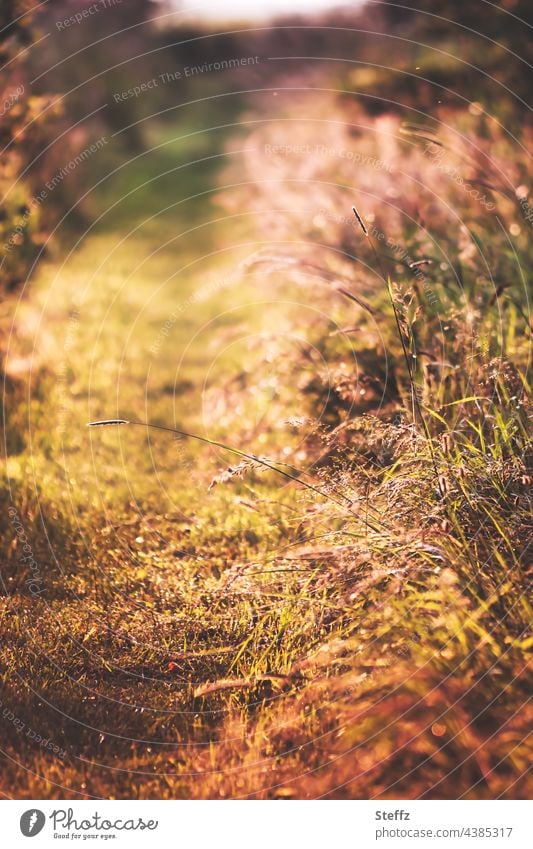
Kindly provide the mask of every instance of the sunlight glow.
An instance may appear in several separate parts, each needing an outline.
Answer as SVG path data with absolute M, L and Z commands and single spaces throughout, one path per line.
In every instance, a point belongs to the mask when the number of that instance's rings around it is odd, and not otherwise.
M 202 3 L 197 0 L 179 0 L 176 4 L 177 8 L 184 13 L 184 18 L 207 21 L 248 20 L 267 20 L 278 15 L 295 13 L 304 14 L 318 12 L 328 9 L 360 5 L 356 2 L 349 3 L 335 2 L 331 0 L 257 0 L 253 3 L 248 0 L 232 0 L 226 5 L 217 0 L 208 0 Z

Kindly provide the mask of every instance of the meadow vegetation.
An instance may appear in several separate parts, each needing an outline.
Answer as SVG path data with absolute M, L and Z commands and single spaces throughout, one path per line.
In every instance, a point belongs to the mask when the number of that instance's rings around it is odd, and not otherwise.
M 380 62 L 382 34 L 361 43 L 366 63 L 280 63 L 258 91 L 243 93 L 237 81 L 208 83 L 209 109 L 197 97 L 155 120 L 135 111 L 136 132 L 104 149 L 94 161 L 100 182 L 83 202 L 83 212 L 51 243 L 23 296 L 13 285 L 6 310 L 4 356 L 7 377 L 2 504 L 0 698 L 2 794 L 19 798 L 526 798 L 530 748 L 531 569 L 533 456 L 529 375 L 532 330 L 528 290 L 531 273 L 527 146 L 532 132 L 511 93 L 462 90 L 459 62 L 441 54 L 454 32 L 413 16 L 409 43 L 397 47 L 399 61 L 438 69 L 456 93 L 442 98 L 440 76 L 418 87 L 406 73 L 386 74 Z M 181 428 L 221 446 L 129 425 L 90 430 L 87 421 L 116 417 Z M 503 50 L 516 45 L 511 27 L 509 41 L 488 50 L 485 70 L 511 86 L 523 77 L 513 64 L 499 77 Z M 395 34 L 406 23 L 391 16 L 367 19 Z M 96 123 L 84 143 L 117 127 Z M 273 46 L 262 32 L 246 51 Z M 294 29 L 293 54 L 309 37 Z M 317 56 L 336 36 L 321 35 Z M 87 190 L 80 167 L 76 198 Z

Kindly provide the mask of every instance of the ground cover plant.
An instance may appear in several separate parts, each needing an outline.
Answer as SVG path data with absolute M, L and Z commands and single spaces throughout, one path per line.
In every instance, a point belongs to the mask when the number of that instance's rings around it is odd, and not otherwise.
M 35 236 L 47 249 L 28 265 L 22 242 L 9 259 L 26 265 L 6 296 L 3 324 L 4 408 L 0 624 L 1 791 L 13 798 L 526 798 L 530 757 L 532 503 L 529 141 L 518 35 L 526 25 L 520 2 L 478 34 L 467 10 L 445 3 L 406 17 L 397 9 L 364 9 L 360 16 L 225 36 L 220 56 L 253 55 L 259 62 L 193 84 L 181 101 L 168 86 L 89 122 L 82 138 L 66 134 L 75 151 L 105 136 L 92 166 L 85 159 L 54 203 L 82 209 L 53 235 Z M 105 84 L 107 59 L 99 40 L 115 30 L 96 15 L 87 45 L 80 28 L 69 50 L 86 50 L 98 97 L 115 93 L 186 62 L 217 58 L 216 40 L 199 32 L 150 29 L 150 57 L 141 48 L 151 11 L 138 4 L 135 30 Z M 68 59 L 39 84 L 67 91 Z M 56 117 L 61 138 L 70 113 L 68 99 Z M 81 119 L 84 98 L 75 93 L 72 126 Z M 54 27 L 56 12 L 31 26 Z M 398 68 L 384 62 L 384 39 Z M 490 42 L 480 60 L 477 41 Z

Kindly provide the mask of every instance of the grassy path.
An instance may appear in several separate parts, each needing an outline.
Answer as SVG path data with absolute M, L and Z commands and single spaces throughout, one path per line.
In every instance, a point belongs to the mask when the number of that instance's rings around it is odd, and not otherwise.
M 116 172 L 99 187 L 95 206 L 104 210 L 91 229 L 61 263 L 47 263 L 39 275 L 29 307 L 38 326 L 36 337 L 37 357 L 58 379 L 57 403 L 50 406 L 60 412 L 55 430 L 63 431 L 62 448 L 78 469 L 73 486 L 87 483 L 77 479 L 88 474 L 87 432 L 81 429 L 88 418 L 113 414 L 119 409 L 123 415 L 170 420 L 174 396 L 180 396 L 179 419 L 190 425 L 199 421 L 201 412 L 198 378 L 204 375 L 211 356 L 204 339 L 195 340 L 195 332 L 220 311 L 224 295 L 220 283 L 228 273 L 216 255 L 228 233 L 215 221 L 222 217 L 210 200 L 215 189 L 214 176 L 224 162 L 225 132 L 202 133 L 186 127 L 159 132 L 150 151 L 124 163 L 117 160 Z M 111 484 L 118 500 L 124 498 L 120 478 L 142 477 L 143 467 L 130 468 L 122 454 L 117 468 L 115 436 L 102 438 L 113 446 L 113 452 L 91 457 L 91 464 L 113 465 L 102 477 Z M 53 432 L 48 418 L 46 431 Z M 153 458 L 147 458 L 146 470 Z
M 179 444 L 165 434 L 143 434 L 139 429 L 89 432 L 87 420 L 121 414 L 203 431 L 202 391 L 241 363 L 233 345 L 218 344 L 218 334 L 245 321 L 248 332 L 261 328 L 265 313 L 253 313 L 253 291 L 237 280 L 235 265 L 243 250 L 230 248 L 244 235 L 237 222 L 223 223 L 212 198 L 228 132 L 165 128 L 154 134 L 151 151 L 123 165 L 99 188 L 95 205 L 105 211 L 72 252 L 40 267 L 29 298 L 19 305 L 17 316 L 25 348 L 41 372 L 41 391 L 33 400 L 25 450 L 10 458 L 8 471 L 13 495 L 31 500 L 26 529 L 39 570 L 40 591 L 34 598 L 25 593 L 5 605 L 3 621 L 15 629 L 17 649 L 7 649 L 4 659 L 10 678 L 10 702 L 26 727 L 37 724 L 41 735 L 61 750 L 59 754 L 8 732 L 8 773 L 23 795 L 196 794 L 188 781 L 153 777 L 154 770 L 173 773 L 181 748 L 197 737 L 206 742 L 206 729 L 217 717 L 193 722 L 192 689 L 227 672 L 258 613 L 248 602 L 235 611 L 213 610 L 212 592 L 225 568 L 239 558 L 264 553 L 286 533 L 277 503 L 259 513 L 243 506 L 233 491 L 218 490 L 205 497 L 210 473 L 229 458 L 208 458 L 193 444 Z M 228 288 L 238 285 L 237 311 L 228 313 Z M 10 579 L 23 585 L 24 576 L 15 568 Z M 212 437 L 224 432 L 224 424 L 215 422 Z M 17 761 L 30 765 L 33 773 L 16 766 Z M 139 779 L 132 779 L 127 770 L 139 770 Z M 23 671 L 16 659 L 25 656 Z

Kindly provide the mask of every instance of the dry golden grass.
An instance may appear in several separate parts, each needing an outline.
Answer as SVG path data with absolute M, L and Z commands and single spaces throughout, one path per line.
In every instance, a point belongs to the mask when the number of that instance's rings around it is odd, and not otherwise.
M 259 120 L 237 165 L 241 188 L 221 190 L 220 202 L 253 222 L 254 239 L 269 246 L 244 258 L 242 284 L 250 298 L 270 300 L 264 311 L 248 310 L 257 339 L 234 355 L 242 369 L 228 378 L 230 357 L 204 389 L 203 403 L 213 441 L 236 447 L 243 466 L 223 450 L 127 428 L 91 433 L 95 464 L 88 460 L 85 397 L 91 397 L 91 414 L 110 417 L 108 375 L 81 376 L 68 406 L 67 454 L 61 458 L 50 434 L 51 378 L 34 395 L 32 441 L 10 457 L 10 485 L 3 487 L 4 593 L 0 610 L 3 744 L 1 792 L 21 798 L 94 796 L 133 798 L 524 798 L 530 759 L 531 488 L 533 476 L 528 375 L 530 328 L 518 268 L 527 276 L 529 232 L 509 187 L 523 184 L 526 161 L 511 154 L 504 132 L 462 113 L 440 115 L 455 126 L 434 137 L 431 147 L 459 160 L 469 186 L 490 182 L 485 206 L 421 148 L 419 134 L 391 115 L 374 118 L 324 95 L 324 123 L 307 120 L 308 101 L 291 96 L 286 115 L 281 94 L 277 122 Z M 121 399 L 141 419 L 143 359 L 169 303 L 139 326 Z M 129 316 L 149 301 L 153 281 L 137 274 L 126 309 L 99 341 L 98 355 L 118 371 L 124 353 L 119 344 Z M 200 338 L 178 396 L 190 427 L 200 433 L 201 417 L 194 408 L 207 346 Z M 22 565 L 9 505 L 14 505 L 47 589 L 41 596 L 28 593 L 31 567 Z M 167 421 L 172 372 L 157 376 L 156 423 Z M 238 323 L 219 323 L 217 342 L 228 349 L 243 333 Z M 99 322 L 107 305 L 97 285 L 90 316 Z M 82 359 L 91 345 L 92 323 L 72 353 Z M 26 733 L 30 728 L 65 751 L 55 755 Z M 272 153 L 267 146 L 310 145 L 304 154 Z M 135 247 L 127 245 L 111 270 L 118 277 Z M 28 412 L 22 402 L 10 421 L 13 434 Z M 354 202 L 371 239 L 353 221 Z M 107 249 L 102 233 L 88 252 Z M 511 247 L 499 222 L 517 234 Z M 211 306 L 197 306 L 207 324 Z M 358 162 L 339 153 L 356 148 Z M 222 312 L 226 302 L 222 290 L 215 305 Z

